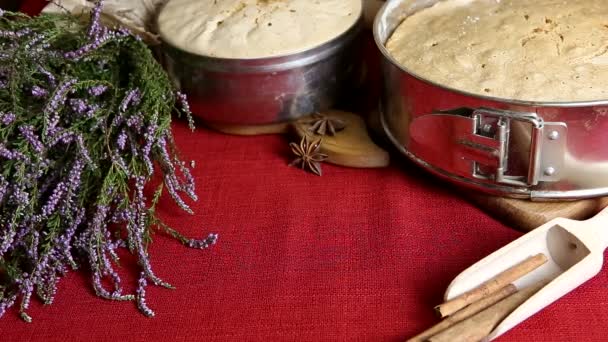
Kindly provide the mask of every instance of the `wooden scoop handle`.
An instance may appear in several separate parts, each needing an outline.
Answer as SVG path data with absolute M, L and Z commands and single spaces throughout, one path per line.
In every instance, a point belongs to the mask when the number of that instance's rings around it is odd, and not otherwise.
M 601 244 L 602 250 L 606 250 L 608 247 L 608 207 L 605 208 L 599 213 L 594 217 L 584 222 L 584 228 L 586 229 L 581 229 L 581 231 L 576 233 L 577 237 L 584 240 L 588 241 L 592 241 Z

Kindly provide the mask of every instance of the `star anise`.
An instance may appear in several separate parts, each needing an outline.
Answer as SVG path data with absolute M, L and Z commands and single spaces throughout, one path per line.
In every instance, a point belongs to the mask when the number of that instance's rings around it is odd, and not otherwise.
M 308 170 L 319 176 L 322 176 L 321 163 L 329 157 L 327 155 L 320 152 L 321 140 L 309 141 L 308 137 L 304 136 L 299 144 L 295 143 L 290 143 L 291 150 L 298 157 L 289 165 L 292 166 L 296 165 L 304 170 Z
M 318 113 L 312 115 L 312 117 L 304 122 L 309 125 L 308 130 L 314 134 L 323 136 L 326 135 L 334 136 L 337 132 L 341 131 L 346 128 L 346 123 L 342 120 Z

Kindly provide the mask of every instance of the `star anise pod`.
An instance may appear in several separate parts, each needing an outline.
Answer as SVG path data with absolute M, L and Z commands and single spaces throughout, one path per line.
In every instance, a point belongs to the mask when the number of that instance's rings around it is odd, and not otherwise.
M 322 176 L 321 163 L 329 157 L 326 154 L 320 153 L 321 140 L 309 141 L 308 137 L 304 136 L 299 144 L 294 143 L 290 143 L 291 150 L 298 157 L 289 165 L 292 166 L 296 165 L 304 170 L 308 170 L 319 176 Z
M 308 130 L 314 134 L 323 136 L 327 135 L 334 136 L 337 132 L 341 131 L 346 128 L 346 123 L 342 120 L 318 113 L 312 115 L 312 117 L 308 120 L 304 122 L 309 125 Z

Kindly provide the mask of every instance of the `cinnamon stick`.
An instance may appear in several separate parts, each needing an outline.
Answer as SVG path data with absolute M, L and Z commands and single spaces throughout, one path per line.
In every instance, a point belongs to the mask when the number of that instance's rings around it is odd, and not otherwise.
M 445 319 L 439 323 L 407 341 L 408 342 L 421 342 L 436 334 L 484 310 L 518 291 L 514 284 L 510 284 L 505 287 L 485 298 L 473 303 Z
M 542 282 L 524 289 L 506 298 L 494 305 L 474 315 L 431 337 L 426 341 L 433 342 L 451 342 L 455 341 L 462 342 L 477 342 L 482 340 L 492 333 L 492 332 L 506 317 L 547 284 L 547 282 Z
M 435 307 L 435 309 L 442 318 L 450 315 L 470 304 L 486 297 L 511 283 L 512 283 L 533 271 L 547 262 L 547 257 L 543 254 L 537 254 L 514 266 L 499 274 L 493 278 L 485 282 L 478 287 L 466 292 L 459 296 L 442 304 Z

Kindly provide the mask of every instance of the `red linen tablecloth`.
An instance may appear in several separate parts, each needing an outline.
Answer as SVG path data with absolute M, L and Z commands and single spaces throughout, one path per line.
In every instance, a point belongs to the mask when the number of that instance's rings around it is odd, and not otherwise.
M 290 157 L 286 139 L 278 136 L 252 137 L 225 136 L 203 129 L 190 133 L 182 123 L 175 123 L 175 135 L 183 155 L 196 161 L 196 176 L 201 201 L 194 205 L 196 216 L 183 215 L 169 199 L 163 202 L 161 213 L 169 224 L 192 236 L 204 236 L 211 231 L 220 234 L 219 244 L 206 251 L 190 250 L 168 238 L 157 236 L 151 250 L 153 265 L 157 274 L 174 285 L 175 291 L 149 286 L 147 302 L 156 312 L 156 318 L 146 318 L 138 312 L 134 304 L 105 301 L 94 296 L 86 274 L 73 272 L 61 281 L 55 303 L 45 308 L 35 300 L 30 313 L 35 320 L 30 324 L 22 322 L 13 309 L 0 320 L 0 341 L 228 341 L 237 340 L 270 341 L 400 341 L 417 333 L 436 322 L 432 307 L 441 301 L 443 292 L 452 278 L 469 265 L 521 235 L 494 220 L 461 198 L 459 191 L 431 178 L 407 162 L 394 162 L 390 168 L 377 170 L 354 170 L 327 165 L 321 178 L 286 166 Z M 506 335 L 499 341 L 606 341 L 608 326 L 608 270 Z M 125 278 L 133 282 L 134 262 L 126 256 L 122 261 Z M 33 0 L 26 3 L 26 12 L 35 13 L 44 2 Z

